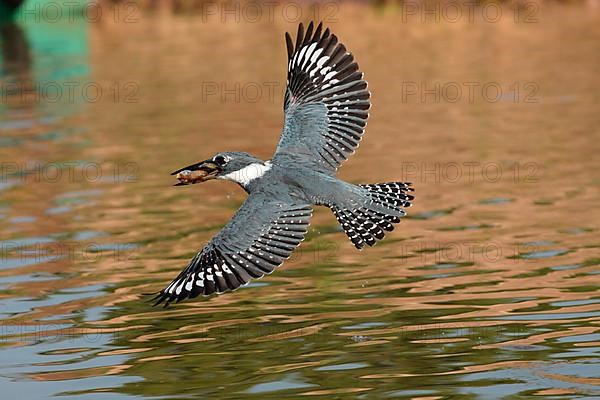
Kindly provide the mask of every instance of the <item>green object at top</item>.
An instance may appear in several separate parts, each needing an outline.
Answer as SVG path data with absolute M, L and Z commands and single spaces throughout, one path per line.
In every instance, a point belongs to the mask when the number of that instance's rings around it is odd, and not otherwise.
M 13 20 L 16 13 L 23 0 L 0 0 L 0 23 L 3 24 L 9 22 Z

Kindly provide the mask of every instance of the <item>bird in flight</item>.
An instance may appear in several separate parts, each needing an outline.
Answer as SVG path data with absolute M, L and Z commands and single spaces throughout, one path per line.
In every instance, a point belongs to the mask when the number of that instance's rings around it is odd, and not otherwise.
M 237 182 L 249 195 L 228 224 L 205 245 L 174 280 L 155 297 L 155 304 L 177 302 L 189 298 L 234 290 L 254 279 L 270 274 L 286 260 L 305 237 L 314 205 L 329 207 L 355 247 L 372 246 L 398 223 L 413 199 L 411 184 L 402 182 L 356 185 L 337 179 L 336 173 L 341 164 L 356 150 L 364 132 L 370 106 L 370 93 L 354 58 L 330 31 L 319 24 L 315 29 L 312 21 L 306 28 L 300 23 L 295 41 L 286 33 L 288 60 L 287 85 L 284 102 L 284 123 L 282 135 L 272 159 L 264 161 L 244 152 L 221 152 L 208 159 L 172 172 L 179 180 L 178 186 L 219 179 Z

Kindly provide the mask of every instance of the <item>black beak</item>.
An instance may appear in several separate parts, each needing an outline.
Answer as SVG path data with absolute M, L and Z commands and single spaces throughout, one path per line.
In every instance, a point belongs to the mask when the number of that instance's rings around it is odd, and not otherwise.
M 180 186 L 198 183 L 213 179 L 215 179 L 217 174 L 221 172 L 221 168 L 211 160 L 207 160 L 182 168 L 171 173 L 171 175 L 175 175 L 179 182 L 173 186 Z

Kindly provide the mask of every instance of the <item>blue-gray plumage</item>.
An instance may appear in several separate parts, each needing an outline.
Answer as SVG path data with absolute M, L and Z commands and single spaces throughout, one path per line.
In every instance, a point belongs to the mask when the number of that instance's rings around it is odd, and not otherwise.
M 189 264 L 157 297 L 157 304 L 165 301 L 165 306 L 174 301 L 236 289 L 252 280 L 270 273 L 287 259 L 304 238 L 308 228 L 313 205 L 322 205 L 330 208 L 355 247 L 372 246 L 397 224 L 412 200 L 410 183 L 397 182 L 367 185 L 353 185 L 335 177 L 338 168 L 358 146 L 364 132 L 370 106 L 370 93 L 353 57 L 328 29 L 323 32 L 321 23 L 314 30 L 311 22 L 306 31 L 300 23 L 295 44 L 287 33 L 288 77 L 284 108 L 285 119 L 282 135 L 272 160 L 264 161 L 244 152 L 222 152 L 209 159 L 175 171 L 180 186 L 215 179 L 235 181 L 250 195 L 226 226 L 193 258 Z

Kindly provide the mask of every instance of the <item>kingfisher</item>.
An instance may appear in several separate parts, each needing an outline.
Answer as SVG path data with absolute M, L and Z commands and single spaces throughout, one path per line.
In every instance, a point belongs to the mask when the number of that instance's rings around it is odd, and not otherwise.
M 205 296 L 234 290 L 270 273 L 283 264 L 304 239 L 307 233 L 314 206 L 326 206 L 333 212 L 345 233 L 357 249 L 373 245 L 384 237 L 406 213 L 404 209 L 411 206 L 413 188 L 409 182 L 392 182 L 376 184 L 351 184 L 336 177 L 338 168 L 358 147 L 364 133 L 370 107 L 370 92 L 354 57 L 328 28 L 324 30 L 321 22 L 315 28 L 312 22 L 305 28 L 299 24 L 295 43 L 289 33 L 285 34 L 288 61 L 287 84 L 284 100 L 284 119 L 283 130 L 274 155 L 267 162 L 245 152 L 220 152 L 208 159 L 180 169 L 172 173 L 180 181 L 175 186 L 184 186 L 216 179 L 234 181 L 248 193 L 246 200 L 232 218 L 192 259 L 176 278 L 154 298 L 156 306 L 164 302 L 164 306 L 201 295 Z

